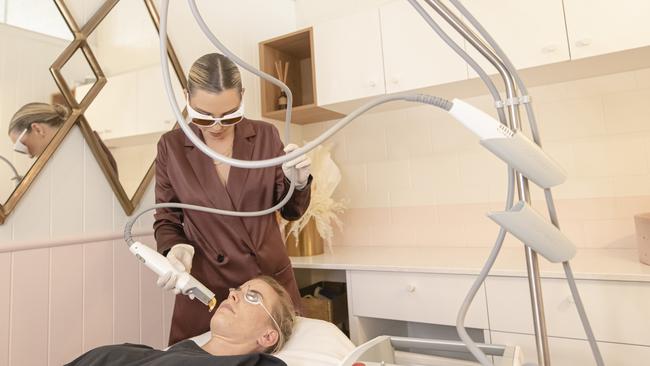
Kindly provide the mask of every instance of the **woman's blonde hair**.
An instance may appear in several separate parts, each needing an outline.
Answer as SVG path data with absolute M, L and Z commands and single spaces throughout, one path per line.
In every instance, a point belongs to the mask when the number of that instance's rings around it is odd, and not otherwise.
M 282 349 L 282 348 L 290 338 L 292 334 L 296 319 L 295 310 L 291 297 L 285 288 L 277 282 L 274 278 L 267 276 L 260 276 L 255 278 L 266 282 L 279 296 L 278 302 L 272 310 L 271 308 L 271 313 L 278 323 L 280 328 L 280 332 L 277 343 L 263 351 L 266 353 L 275 353 Z
M 69 109 L 65 106 L 60 104 L 51 105 L 47 103 L 28 103 L 20 108 L 12 117 L 8 129 L 8 133 L 15 131 L 20 133 L 24 130 L 30 131 L 32 123 L 43 123 L 55 128 L 61 127 L 68 117 L 70 113 Z
M 240 72 L 236 64 L 224 55 L 217 53 L 210 53 L 202 56 L 194 62 L 189 71 L 188 84 L 189 94 L 193 95 L 196 90 L 205 90 L 214 93 L 219 93 L 225 90 L 236 88 L 240 93 L 242 90 L 242 85 Z

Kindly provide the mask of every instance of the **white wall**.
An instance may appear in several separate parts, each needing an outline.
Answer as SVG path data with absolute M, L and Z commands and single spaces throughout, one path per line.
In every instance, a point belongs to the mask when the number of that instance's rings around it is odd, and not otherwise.
M 366 114 L 350 125 L 337 137 L 333 155 L 342 170 L 343 180 L 336 195 L 349 201 L 350 208 L 344 216 L 345 231 L 335 239 L 335 244 L 356 245 L 453 246 L 476 247 L 492 245 L 498 227 L 484 216 L 489 210 L 502 210 L 506 191 L 506 166 L 477 143 L 473 136 L 447 115 L 427 107 L 415 107 L 392 111 Z M 529 94 L 533 97 L 545 149 L 568 171 L 568 181 L 553 189 L 563 230 L 579 247 L 635 247 L 633 215 L 650 210 L 650 69 L 639 70 L 532 88 Z M 303 139 L 311 140 L 334 122 L 326 122 L 303 127 Z M 486 95 L 466 100 L 493 115 L 492 102 Z M 545 214 L 542 191 L 533 186 L 531 190 L 535 207 Z
M 73 37 L 64 20 L 60 15 L 54 1 L 33 0 L 6 0 L 0 3 L 3 8 L 0 12 L 0 21 L 6 21 L 7 24 L 65 39 L 71 40 Z M 2 15 L 5 11 L 6 20 Z
M 304 28 L 323 21 L 340 16 L 346 12 L 351 13 L 371 8 L 377 8 L 382 4 L 391 0 L 356 0 L 352 1 L 340 0 L 321 1 L 319 0 L 295 0 L 296 6 L 296 20 L 297 28 Z

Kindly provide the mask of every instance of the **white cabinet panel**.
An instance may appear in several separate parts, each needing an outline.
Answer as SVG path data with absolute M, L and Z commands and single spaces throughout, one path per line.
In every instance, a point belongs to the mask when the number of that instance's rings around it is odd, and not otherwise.
M 600 0 L 564 0 L 567 27 L 572 59 L 576 59 L 650 45 L 650 25 L 648 21 L 650 14 L 650 1 L 644 0 L 623 0 L 615 2 Z
M 85 115 L 92 129 L 96 131 L 103 140 L 122 137 L 131 135 L 135 133 L 137 124 L 136 111 L 136 77 L 135 73 L 126 73 L 108 77 L 107 82 L 85 112 Z
M 475 276 L 433 274 L 393 272 L 351 271 L 348 285 L 352 304 L 351 308 L 354 316 L 370 317 L 455 326 L 458 310 L 466 294 L 474 280 Z M 471 307 L 466 322 L 466 326 L 487 329 L 488 325 L 484 288 L 482 288 Z
M 137 134 L 143 134 L 161 132 L 165 132 L 171 130 L 176 120 L 167 99 L 166 93 L 163 84 L 161 71 L 160 67 L 152 67 L 144 69 L 138 70 L 136 74 L 137 80 L 137 103 L 136 107 L 137 119 Z M 172 84 L 176 93 L 176 100 L 182 110 L 183 107 L 184 97 L 181 89 L 176 80 L 172 70 Z
M 324 105 L 378 95 L 385 93 L 379 18 L 379 9 L 371 10 L 349 15 L 320 24 L 314 25 L 314 50 L 318 105 Z
M 467 65 L 434 31 L 409 3 L 405 1 L 394 1 L 380 7 L 383 52 L 385 72 L 386 88 L 388 93 L 415 89 L 467 79 Z M 438 22 L 446 32 L 452 36 L 460 46 L 464 48 L 464 42 L 461 36 L 457 34 L 432 11 L 428 11 Z
M 551 365 L 558 366 L 596 365 L 587 341 L 581 340 L 549 337 L 549 344 Z M 650 354 L 650 347 L 600 342 L 599 346 L 606 365 L 617 366 L 643 366 L 647 365 Z M 537 363 L 537 357 L 534 339 L 533 335 L 495 332 L 491 332 L 492 343 L 499 344 L 514 344 L 518 345 L 522 348 L 525 362 Z
M 561 0 L 534 1 L 528 0 L 500 0 L 496 1 L 468 0 L 462 2 L 497 42 L 518 69 L 526 68 L 569 60 L 569 56 L 563 10 Z M 481 66 L 490 74 L 497 72 L 480 54 L 467 44 L 468 53 L 476 58 Z M 474 71 L 470 69 L 470 76 L 477 76 Z
M 647 310 L 650 306 L 650 284 L 638 282 L 606 281 L 578 281 L 578 287 L 591 324 L 597 339 L 603 341 L 650 345 L 650 315 Z M 492 330 L 533 334 L 532 319 L 527 280 L 523 278 L 490 277 L 486 285 L 491 326 Z M 548 333 L 553 336 L 585 339 L 586 338 L 567 284 L 565 280 L 545 279 L 542 283 L 542 288 Z

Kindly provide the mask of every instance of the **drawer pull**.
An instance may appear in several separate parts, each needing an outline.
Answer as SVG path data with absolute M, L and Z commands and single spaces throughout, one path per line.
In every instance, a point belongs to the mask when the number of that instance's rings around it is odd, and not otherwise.
M 416 286 L 411 284 L 412 285 L 408 285 L 407 290 L 410 293 L 414 293 L 416 289 Z
M 575 303 L 574 299 L 570 296 L 568 296 L 560 303 L 558 309 L 561 311 L 567 311 L 575 308 Z

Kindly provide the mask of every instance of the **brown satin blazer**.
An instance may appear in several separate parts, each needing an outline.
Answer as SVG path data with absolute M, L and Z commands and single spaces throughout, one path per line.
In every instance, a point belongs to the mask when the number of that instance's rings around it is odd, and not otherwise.
M 191 274 L 214 292 L 220 302 L 227 297 L 229 288 L 236 287 L 255 276 L 262 274 L 272 276 L 287 289 L 295 304 L 299 304 L 299 295 L 293 271 L 275 216 L 271 214 L 261 217 L 244 218 L 225 216 L 184 209 L 157 209 L 155 216 L 154 228 L 158 251 L 164 255 L 174 244 L 185 243 L 192 245 L 195 249 Z M 255 211 L 271 207 L 282 199 L 290 185 L 280 166 L 254 170 L 231 167 L 226 187 L 221 183 L 212 160 L 193 145 L 181 130 L 177 129 L 163 135 L 157 145 L 155 194 L 157 203 L 176 202 L 239 211 Z M 245 119 L 236 125 L 233 147 L 233 158 L 245 160 L 267 159 L 284 154 L 283 146 L 276 128 L 269 123 Z M 204 305 L 183 295 L 176 297 L 169 340 L 170 344 L 208 331 L 211 314 Z M 311 188 L 310 184 L 301 191 L 296 190 L 288 204 L 281 209 L 281 214 L 285 219 L 294 220 L 302 216 L 309 204 Z M 191 126 L 201 139 L 202 135 L 196 126 Z

